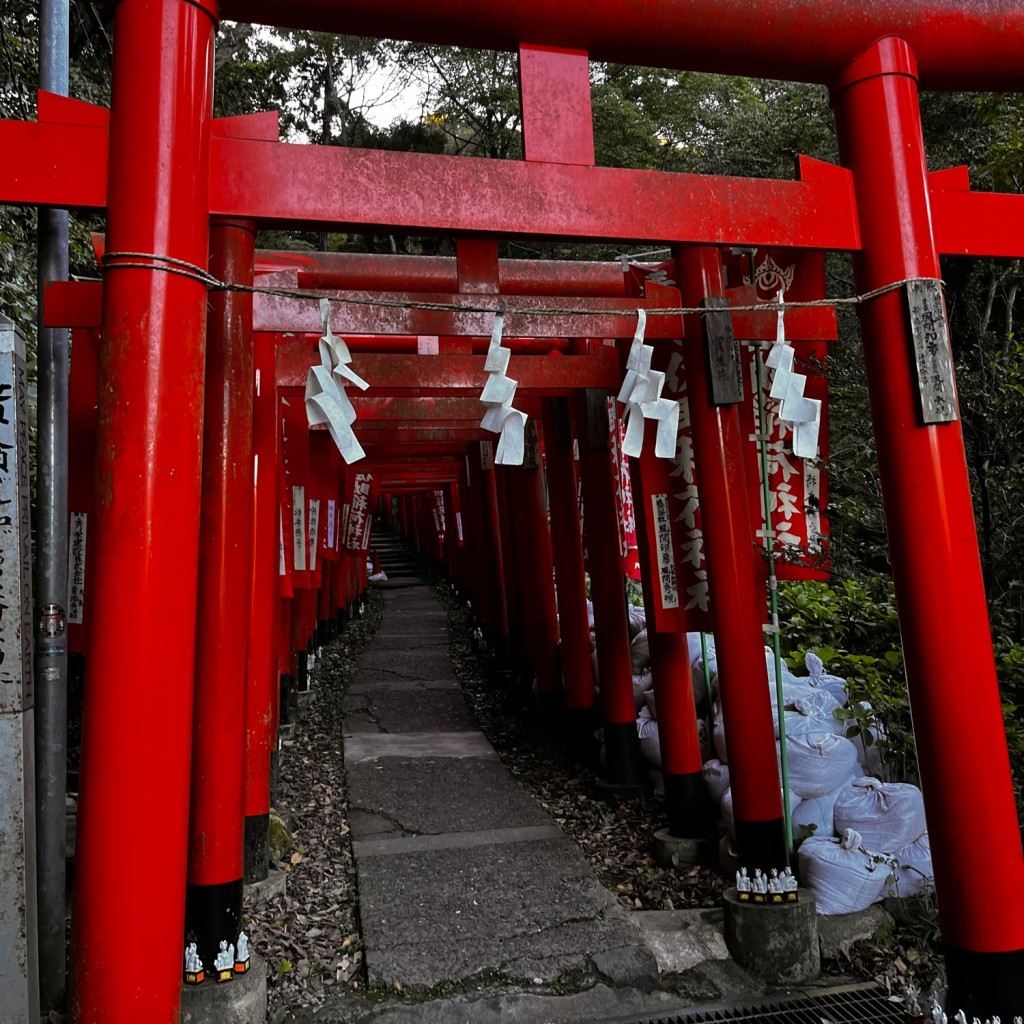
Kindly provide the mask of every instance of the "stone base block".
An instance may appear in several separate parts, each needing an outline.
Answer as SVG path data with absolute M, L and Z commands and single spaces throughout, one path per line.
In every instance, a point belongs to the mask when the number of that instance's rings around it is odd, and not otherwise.
M 268 903 L 286 894 L 286 883 L 287 875 L 277 868 L 271 867 L 266 878 L 244 886 L 244 901 L 246 905 L 258 905 Z
M 244 974 L 236 975 L 228 982 L 219 983 L 211 975 L 200 985 L 182 985 L 181 1024 L 265 1024 L 267 1009 L 266 962 L 255 953 L 250 953 L 251 963 L 249 971 Z
M 656 862 L 663 868 L 667 868 L 709 863 L 711 845 L 708 840 L 700 838 L 686 838 L 674 836 L 666 829 L 655 831 L 653 842 L 653 851 Z
M 815 979 L 820 975 L 820 958 L 816 910 L 813 894 L 807 889 L 800 889 L 799 902 L 781 905 L 740 903 L 736 888 L 729 888 L 724 895 L 726 945 L 736 963 L 753 974 L 773 984 L 801 983 Z

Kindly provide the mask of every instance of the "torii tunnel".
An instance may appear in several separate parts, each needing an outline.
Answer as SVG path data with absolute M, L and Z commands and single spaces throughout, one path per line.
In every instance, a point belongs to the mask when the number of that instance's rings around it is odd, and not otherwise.
M 73 327 L 71 511 L 89 538 L 82 622 L 71 627 L 71 647 L 88 654 L 73 926 L 71 1019 L 79 1023 L 178 1020 L 185 916 L 202 941 L 239 917 L 243 876 L 264 867 L 270 767 L 282 690 L 302 685 L 306 652 L 318 630 L 351 612 L 365 588 L 372 513 L 379 502 L 467 593 L 492 641 L 533 666 L 543 707 L 585 728 L 595 714 L 604 729 L 609 783 L 628 786 L 638 771 L 618 517 L 615 404 L 640 311 L 671 401 L 686 395 L 692 465 L 657 457 L 655 420 L 631 468 L 672 832 L 685 836 L 700 816 L 699 756 L 683 634 L 714 627 L 729 745 L 740 861 L 781 867 L 787 853 L 763 647 L 764 576 L 755 545 L 760 496 L 744 447 L 752 430 L 749 391 L 735 387 L 736 343 L 775 337 L 774 310 L 720 312 L 765 302 L 734 251 L 755 249 L 799 270 L 787 300 L 822 298 L 826 251 L 854 253 L 860 317 L 889 541 L 953 1005 L 1009 1020 L 1024 964 L 1024 865 L 946 330 L 922 348 L 912 286 L 940 279 L 939 256 L 1024 256 L 1024 196 L 971 193 L 965 168 L 927 173 L 917 89 L 1021 89 L 1024 2 L 780 0 L 539 0 L 416 0 L 120 0 L 116 7 L 112 110 L 41 94 L 37 123 L 1 122 L 0 202 L 107 211 L 102 283 L 56 283 L 45 294 L 46 324 Z M 518 51 L 525 159 L 505 161 L 283 144 L 274 114 L 212 118 L 213 45 L 218 17 Z M 801 159 L 798 181 L 757 180 L 595 167 L 588 59 L 819 82 L 831 88 L 843 166 Z M 264 226 L 438 235 L 455 239 L 454 259 L 256 252 L 254 232 Z M 308 417 L 307 375 L 322 362 L 320 299 L 327 297 L 330 328 L 352 351 L 350 370 L 370 388 L 346 387 L 363 460 L 346 463 L 331 431 Z M 532 239 L 668 244 L 673 260 L 656 281 L 615 264 L 499 260 L 499 240 Z M 498 465 L 479 401 L 499 310 L 518 410 L 527 415 L 522 466 Z M 787 336 L 819 359 L 837 333 L 833 307 L 788 309 Z M 595 709 L 583 566 L 591 576 L 601 689 Z M 958 644 L 936 641 L 939 622 L 956 623 Z M 971 702 L 954 696 L 972 678 Z M 945 754 L 956 733 L 960 760 Z

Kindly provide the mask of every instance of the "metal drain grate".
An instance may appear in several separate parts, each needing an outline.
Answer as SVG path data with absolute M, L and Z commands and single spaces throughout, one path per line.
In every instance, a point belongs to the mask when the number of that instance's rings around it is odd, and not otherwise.
M 653 1014 L 608 1019 L 594 1024 L 711 1024 L 715 1022 L 732 1022 L 748 1024 L 905 1024 L 903 1000 L 894 1001 L 875 984 L 836 987 L 813 995 L 787 996 L 692 1008 L 687 1008 Z

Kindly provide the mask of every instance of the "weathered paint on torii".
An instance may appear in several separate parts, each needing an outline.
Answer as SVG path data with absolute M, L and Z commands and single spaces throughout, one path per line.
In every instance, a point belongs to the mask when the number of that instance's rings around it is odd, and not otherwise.
M 1018 88 L 1024 8 L 1017 0 L 962 6 L 949 0 L 825 4 L 670 1 L 602 0 L 595 4 L 506 0 L 484 6 L 445 0 L 427 10 L 409 0 L 224 4 L 220 13 L 371 34 L 394 30 L 422 38 L 512 48 L 532 63 L 540 45 L 575 48 L 571 115 L 553 118 L 534 92 L 524 91 L 525 162 L 506 163 L 282 145 L 254 121 L 217 126 L 210 116 L 214 1 L 208 0 L 122 0 L 117 9 L 113 115 L 108 136 L 101 113 L 34 125 L 2 124 L 0 138 L 25 161 L 0 176 L 2 201 L 108 209 L 110 251 L 164 255 L 206 267 L 209 215 L 250 218 L 260 224 L 296 223 L 458 233 L 796 247 L 855 250 L 861 289 L 938 274 L 937 253 L 1020 255 L 1021 198 L 973 195 L 944 176 L 928 184 L 916 87 Z M 139 807 L 156 806 L 145 865 L 125 863 L 123 885 L 136 892 L 155 872 L 166 884 L 146 908 L 77 895 L 75 1020 L 172 1019 L 177 1009 L 182 835 L 187 821 L 187 739 L 190 729 L 199 503 L 199 446 L 206 288 L 155 268 L 120 267 L 111 259 L 104 301 L 98 492 L 106 530 L 95 559 L 99 608 L 93 662 L 102 685 L 87 717 L 79 864 L 82 878 L 102 879 L 119 839 L 138 826 Z M 1024 951 L 1024 871 L 993 663 L 976 658 L 990 643 L 960 426 L 918 426 L 901 296 L 890 292 L 861 313 L 894 568 L 953 987 L 970 1012 L 1007 1015 Z M 590 107 L 578 85 L 587 50 L 592 57 L 824 81 L 832 87 L 847 172 L 819 165 L 801 182 L 757 182 L 590 167 L 582 125 Z M 696 272 L 686 294 L 705 298 L 721 287 L 714 253 L 680 248 L 679 266 Z M 147 935 L 153 970 L 142 993 L 125 971 L 116 935 Z M 943 753 L 953 733 L 986 786 L 968 788 Z M 934 623 L 957 620 L 966 653 L 934 649 Z M 136 669 L 157 654 L 173 687 L 150 684 L 140 699 Z M 960 678 L 970 671 L 978 682 L 968 715 L 955 699 Z M 704 437 L 731 436 L 734 413 L 717 410 Z M 730 453 L 702 443 L 698 461 L 723 466 Z M 137 771 L 155 753 L 164 768 L 160 779 Z M 98 805 L 115 782 L 123 801 L 113 808 Z M 736 569 L 728 546 L 718 546 L 722 569 Z M 558 136 L 573 140 L 574 152 L 558 151 Z M 722 506 L 726 522 L 737 523 L 738 511 Z

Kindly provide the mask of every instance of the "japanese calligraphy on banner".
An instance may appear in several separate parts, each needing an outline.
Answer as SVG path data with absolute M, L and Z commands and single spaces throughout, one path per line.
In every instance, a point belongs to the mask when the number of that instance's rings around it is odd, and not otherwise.
M 87 513 L 71 512 L 70 517 L 69 569 L 68 574 L 69 592 L 66 621 L 70 624 L 84 624 L 87 527 Z
M 781 556 L 775 567 L 780 579 L 823 579 L 828 577 L 828 522 L 823 510 L 827 505 L 827 473 L 822 462 L 828 458 L 826 342 L 793 341 L 798 371 L 807 375 L 805 396 L 823 401 L 818 460 L 802 460 L 791 455 L 792 429 L 778 418 L 778 403 L 768 396 L 769 372 L 762 373 L 767 422 L 770 495 L 768 514 Z M 683 363 L 684 342 L 670 342 L 664 393 L 681 401 L 676 455 L 670 477 L 676 482 L 671 497 L 672 528 L 681 601 L 693 628 L 711 630 L 712 622 L 699 501 L 699 469 L 695 461 Z M 782 287 L 788 300 L 820 298 L 824 293 L 824 263 L 821 254 L 779 250 L 759 250 L 752 261 L 753 273 L 745 256 L 746 274 L 738 257 L 727 256 L 725 261 L 730 283 L 755 284 L 758 301 L 771 301 Z M 764 353 L 753 347 L 743 347 L 743 401 L 739 408 L 742 436 L 747 439 L 759 433 L 755 359 L 764 359 Z M 743 451 L 750 509 L 752 542 L 761 545 L 758 535 L 765 521 L 758 442 L 750 440 Z M 655 268 L 630 266 L 628 285 L 634 290 L 646 279 L 672 286 L 675 266 L 670 261 Z
M 435 531 L 438 537 L 439 541 L 443 543 L 446 532 L 446 523 L 444 501 L 444 493 L 443 489 L 436 489 L 431 492 L 431 507 Z
M 614 398 L 609 398 L 607 403 L 611 454 L 616 484 L 616 504 L 620 529 L 619 533 L 620 555 L 625 575 L 634 580 L 640 580 L 640 568 L 637 545 L 635 512 L 628 461 L 622 454 L 622 446 L 625 434 L 625 426 L 618 416 Z
M 353 476 L 351 499 L 347 507 L 347 515 L 343 516 L 344 539 L 343 546 L 347 552 L 367 551 L 372 523 L 372 509 L 375 502 L 378 486 L 372 474 L 358 473 Z
M 309 568 L 311 572 L 317 571 L 317 557 L 319 550 L 320 526 L 320 499 L 310 499 L 309 504 Z

